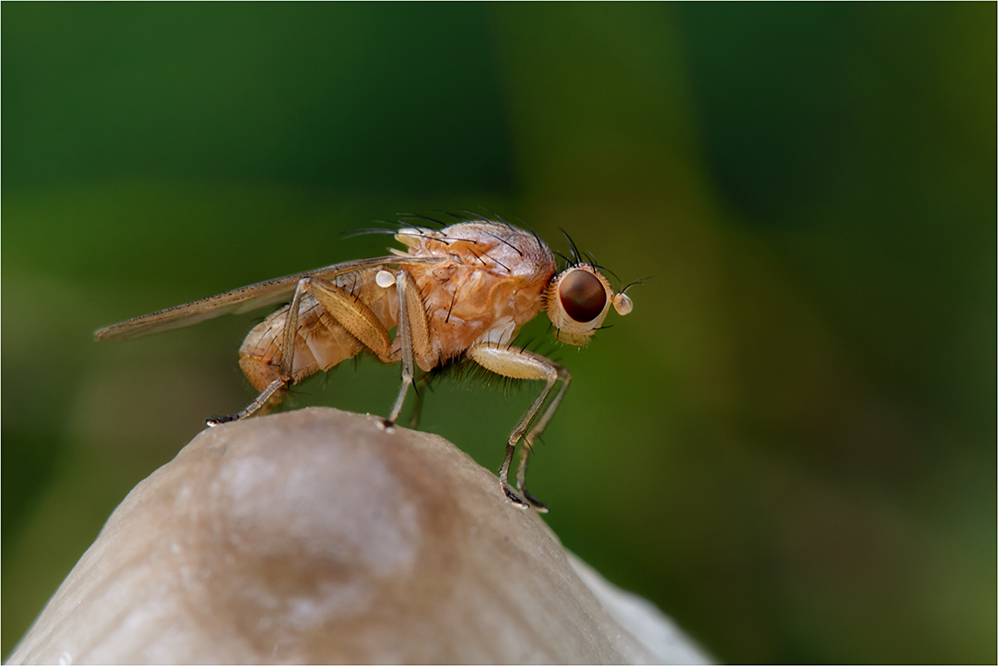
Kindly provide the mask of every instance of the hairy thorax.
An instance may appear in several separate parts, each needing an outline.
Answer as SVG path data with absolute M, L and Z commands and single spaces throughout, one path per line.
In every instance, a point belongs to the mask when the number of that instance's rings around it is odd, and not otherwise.
M 399 241 L 409 246 L 408 255 L 449 257 L 454 260 L 435 267 L 412 266 L 408 269 L 415 280 L 426 309 L 430 341 L 429 351 L 415 358 L 419 367 L 426 371 L 459 356 L 473 344 L 480 342 L 508 345 L 523 324 L 533 318 L 544 307 L 543 293 L 556 268 L 553 253 L 536 236 L 506 224 L 476 222 L 452 226 L 440 231 L 409 235 L 404 230 L 396 236 Z

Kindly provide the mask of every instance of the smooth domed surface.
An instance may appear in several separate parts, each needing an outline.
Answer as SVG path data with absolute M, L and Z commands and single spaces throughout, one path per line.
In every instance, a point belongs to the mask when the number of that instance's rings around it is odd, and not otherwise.
M 137 486 L 121 504 L 12 655 L 8 663 L 71 661 L 77 663 L 201 663 L 316 662 L 395 663 L 692 662 L 704 659 L 653 606 L 615 589 L 570 556 L 536 513 L 516 508 L 500 494 L 497 479 L 441 437 L 399 428 L 385 432 L 376 418 L 314 408 L 224 425 L 202 432 L 170 462 Z

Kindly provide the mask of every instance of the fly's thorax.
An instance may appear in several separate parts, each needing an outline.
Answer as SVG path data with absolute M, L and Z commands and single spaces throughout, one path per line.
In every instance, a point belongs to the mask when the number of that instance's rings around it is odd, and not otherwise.
M 459 356 L 473 343 L 485 339 L 501 338 L 508 341 L 524 323 L 538 314 L 544 308 L 543 291 L 556 270 L 552 252 L 532 234 L 504 224 L 485 222 L 456 224 L 441 230 L 402 230 L 397 237 L 409 247 L 409 254 L 416 256 L 438 256 L 451 259 L 440 265 L 409 268 L 426 306 L 431 352 L 416 362 L 425 370 L 445 360 Z
M 400 230 L 395 239 L 408 246 L 408 254 L 412 256 L 425 256 L 448 257 L 457 263 L 528 281 L 536 279 L 541 290 L 555 270 L 554 254 L 537 236 L 507 224 L 488 221 L 475 221 L 452 225 L 438 230 L 417 228 Z
M 450 266 L 447 270 L 414 267 L 412 272 L 426 309 L 431 349 L 425 357 L 416 361 L 425 371 L 442 362 L 459 356 L 474 343 L 485 340 L 508 343 L 522 325 L 537 315 L 544 307 L 543 292 L 544 282 L 462 264 Z
M 632 309 L 632 301 L 624 293 L 614 293 L 608 280 L 594 267 L 588 264 L 579 264 L 570 267 L 560 273 L 551 280 L 544 293 L 547 313 L 556 330 L 555 337 L 562 342 L 575 345 L 585 345 L 601 326 L 611 306 L 621 315 L 627 315 Z

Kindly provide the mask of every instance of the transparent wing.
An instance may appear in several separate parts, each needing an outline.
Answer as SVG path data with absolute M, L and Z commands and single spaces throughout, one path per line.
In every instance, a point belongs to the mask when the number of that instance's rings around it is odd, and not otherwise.
M 382 266 L 397 266 L 436 263 L 445 260 L 439 257 L 382 256 L 374 258 L 349 261 L 293 275 L 272 279 L 185 304 L 176 306 L 138 317 L 95 331 L 95 339 L 99 341 L 128 339 L 175 328 L 186 327 L 205 320 L 228 314 L 238 314 L 252 311 L 265 306 L 290 300 L 300 279 L 312 276 L 320 277 L 327 280 L 352 272 Z

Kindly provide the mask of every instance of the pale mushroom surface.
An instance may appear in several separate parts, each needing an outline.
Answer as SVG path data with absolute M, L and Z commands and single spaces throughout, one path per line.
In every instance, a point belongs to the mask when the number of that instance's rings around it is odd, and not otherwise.
M 201 433 L 172 460 L 138 485 L 120 505 L 11 656 L 8 663 L 701 663 L 708 658 L 650 603 L 619 590 L 570 555 L 536 513 L 512 506 L 499 491 L 497 478 L 443 438 L 402 428 L 385 431 L 379 419 L 321 407 L 217 426 Z

